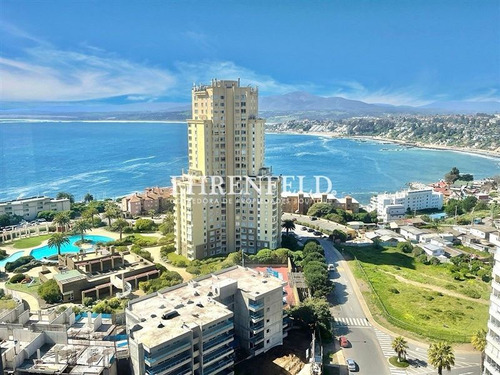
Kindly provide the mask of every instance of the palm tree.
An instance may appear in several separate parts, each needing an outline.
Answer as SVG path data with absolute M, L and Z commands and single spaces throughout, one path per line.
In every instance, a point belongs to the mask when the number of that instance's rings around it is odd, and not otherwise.
M 283 227 L 286 231 L 287 236 L 289 232 L 291 229 L 292 231 L 295 230 L 295 224 L 293 220 L 287 219 L 282 222 L 282 229 Z
M 48 246 L 57 248 L 58 255 L 62 254 L 61 253 L 61 246 L 70 243 L 69 239 L 62 233 L 55 233 L 51 235 L 51 236 L 48 240 Z
M 120 236 L 120 240 L 122 240 L 122 236 L 123 230 L 124 229 L 127 227 L 129 227 L 129 223 L 125 220 L 121 218 L 114 222 L 114 227 L 119 230 Z
M 74 232 L 81 235 L 81 240 L 83 243 L 84 239 L 84 233 L 88 230 L 92 228 L 92 227 L 89 221 L 84 219 L 79 219 L 81 220 L 78 220 L 74 223 L 73 228 Z
M 92 195 L 89 193 L 87 193 L 84 197 L 84 202 L 87 203 L 88 203 L 94 200 L 93 195 Z
M 89 205 L 89 207 L 84 210 L 82 214 L 83 217 L 90 220 L 91 225 L 93 226 L 94 222 L 94 216 L 99 214 L 97 213 L 99 213 L 97 209 L 96 208 Z
M 398 357 L 398 362 L 401 362 L 402 359 L 406 360 L 406 357 L 407 353 L 406 349 L 408 349 L 408 344 L 406 340 L 401 336 L 399 336 L 394 339 L 392 343 L 392 347 L 396 353 Z
M 481 352 L 481 373 L 483 373 L 484 360 L 486 344 L 486 331 L 485 329 L 481 329 L 477 331 L 476 331 L 472 337 L 471 338 L 471 343 L 474 348 L 475 349 Z
M 65 231 L 67 227 L 71 220 L 70 219 L 69 211 L 63 211 L 65 212 L 60 212 L 55 215 L 53 220 L 53 224 L 54 222 L 58 228 L 60 227 Z
M 104 211 L 103 215 L 107 220 L 108 218 L 108 226 L 111 226 L 111 219 L 119 218 L 120 214 L 120 210 L 118 206 L 114 203 L 107 203 L 105 207 L 105 211 Z
M 444 342 L 438 342 L 430 345 L 428 352 L 428 360 L 430 364 L 438 370 L 438 374 L 442 375 L 443 368 L 450 371 L 452 366 L 454 366 L 455 362 L 455 358 L 452 347 L 448 343 Z

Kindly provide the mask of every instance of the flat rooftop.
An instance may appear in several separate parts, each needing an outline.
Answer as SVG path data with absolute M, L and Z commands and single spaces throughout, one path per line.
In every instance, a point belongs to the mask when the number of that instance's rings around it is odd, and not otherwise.
M 56 274 L 53 275 L 53 279 L 62 283 L 63 284 L 72 282 L 83 279 L 86 279 L 86 276 L 77 270 L 68 270 L 70 271 L 66 271 Z
M 195 327 L 203 326 L 212 322 L 226 318 L 230 318 L 233 314 L 227 307 L 214 299 L 218 297 L 215 292 L 216 287 L 235 286 L 250 298 L 255 299 L 277 288 L 282 288 L 285 283 L 277 278 L 269 276 L 265 273 L 241 267 L 233 267 L 174 287 L 159 291 L 155 294 L 131 301 L 127 309 L 140 320 L 133 334 L 136 340 L 144 344 L 147 348 L 151 348 L 189 332 Z

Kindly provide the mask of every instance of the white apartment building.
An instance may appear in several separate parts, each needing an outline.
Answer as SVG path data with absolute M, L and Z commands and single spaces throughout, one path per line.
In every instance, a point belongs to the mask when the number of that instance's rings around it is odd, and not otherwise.
M 43 196 L 39 196 L 35 197 L 25 198 L 4 202 L 0 202 L 0 215 L 4 214 L 21 216 L 26 220 L 32 220 L 36 218 L 39 212 L 44 211 L 57 211 L 57 212 L 70 210 L 70 200 L 66 198 L 60 199 L 54 199 Z
M 403 218 L 407 210 L 415 211 L 435 208 L 437 209 L 441 209 L 443 205 L 443 194 L 435 191 L 431 188 L 423 188 L 425 189 L 411 190 L 406 190 L 390 194 L 386 193 L 378 195 L 376 199 L 377 205 L 377 212 L 378 216 L 383 222 L 387 222 L 398 219 Z
M 250 254 L 256 253 L 261 248 L 277 248 L 280 244 L 281 207 L 280 203 L 281 181 L 279 177 L 273 176 L 269 168 L 264 167 L 264 120 L 258 117 L 258 90 L 252 87 L 240 87 L 240 81 L 212 80 L 211 85 L 195 86 L 192 90 L 192 119 L 188 121 L 188 144 L 189 166 L 188 172 L 173 180 L 173 192 L 175 201 L 176 243 L 178 252 L 190 259 L 198 259 L 208 256 L 242 250 Z M 244 180 L 237 181 L 231 176 L 242 176 Z
M 237 266 L 130 301 L 126 310 L 127 332 L 129 336 L 130 360 L 131 358 L 132 375 L 178 374 L 212 375 L 219 374 L 233 374 L 234 350 L 237 345 L 251 355 L 255 356 L 283 343 L 283 339 L 286 335 L 287 319 L 283 311 L 283 282 L 277 278 L 249 269 Z
M 500 248 L 498 246 L 494 257 L 495 263 L 493 270 L 492 290 L 490 300 L 490 309 L 489 313 L 490 315 L 488 323 L 487 344 L 485 352 L 484 371 L 484 375 L 500 375 Z

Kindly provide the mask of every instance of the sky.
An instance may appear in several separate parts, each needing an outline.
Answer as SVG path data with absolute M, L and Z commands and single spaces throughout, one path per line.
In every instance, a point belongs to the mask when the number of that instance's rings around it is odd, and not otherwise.
M 260 95 L 276 95 L 303 90 L 320 96 L 337 96 L 369 102 L 399 105 L 423 105 L 431 102 L 456 100 L 481 101 L 500 100 L 500 1 L 426 0 L 363 1 L 359 0 L 343 1 L 210 1 L 137 1 L 133 0 L 109 1 L 0 0 L 0 109 L 34 107 L 99 108 L 104 105 L 120 108 L 157 108 L 168 102 L 172 106 L 190 101 L 190 89 L 193 83 L 208 83 L 212 78 L 225 79 L 241 78 L 243 84 L 258 85 Z

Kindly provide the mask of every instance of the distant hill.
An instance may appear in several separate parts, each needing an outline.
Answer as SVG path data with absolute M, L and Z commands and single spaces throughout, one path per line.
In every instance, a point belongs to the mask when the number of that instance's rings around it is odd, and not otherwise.
M 500 102 L 496 101 L 485 101 L 481 102 L 471 101 L 447 101 L 445 102 L 436 102 L 425 105 L 420 107 L 426 109 L 437 109 L 444 112 L 459 113 L 474 113 L 478 112 L 485 113 L 500 113 Z

